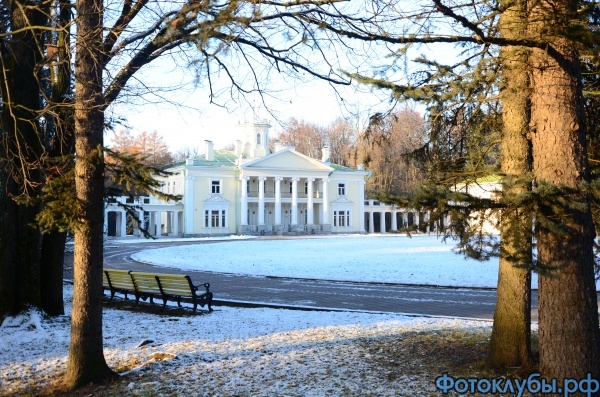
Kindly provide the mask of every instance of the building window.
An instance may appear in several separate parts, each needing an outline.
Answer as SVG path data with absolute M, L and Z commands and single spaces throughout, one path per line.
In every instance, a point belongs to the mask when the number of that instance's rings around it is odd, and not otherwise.
M 226 210 L 205 210 L 205 228 L 224 228 L 226 223 Z
M 334 227 L 343 227 L 350 226 L 350 211 L 334 211 L 333 224 Z
M 289 188 L 289 193 L 292 194 L 293 192 L 293 183 L 290 179 Z
M 220 227 L 219 226 L 220 211 L 216 210 L 212 210 L 211 213 L 211 227 L 216 228 Z
M 345 187 L 345 183 L 338 183 L 338 195 L 341 196 L 345 196 L 345 191 L 346 193 Z
M 259 146 L 261 143 L 261 135 L 259 134 L 257 134 L 256 138 L 256 142 Z
M 308 194 L 308 181 L 306 181 L 304 185 L 304 193 L 307 194 Z
M 220 181 L 216 180 L 212 180 L 214 181 L 211 181 L 211 193 L 214 194 L 220 194 Z

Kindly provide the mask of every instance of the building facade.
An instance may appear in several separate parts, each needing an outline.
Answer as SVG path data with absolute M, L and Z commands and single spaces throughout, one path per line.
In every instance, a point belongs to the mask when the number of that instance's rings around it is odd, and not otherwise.
M 180 203 L 164 202 L 152 197 L 133 199 L 141 202 L 129 203 L 143 206 L 138 215 L 153 236 L 201 236 L 239 234 L 275 235 L 296 234 L 365 233 L 365 182 L 369 174 L 360 167 L 354 169 L 330 163 L 328 148 L 323 148 L 323 156 L 319 161 L 295 151 L 294 147 L 284 145 L 276 141 L 272 153 L 269 147 L 269 124 L 265 121 L 256 120 L 239 126 L 241 140 L 236 141 L 235 150 L 214 150 L 212 141 L 205 141 L 204 153 L 196 158 L 191 158 L 168 169 L 170 176 L 162 178 L 164 192 L 182 196 Z M 105 220 L 108 235 L 122 236 L 139 234 L 135 224 L 117 204 L 107 205 Z

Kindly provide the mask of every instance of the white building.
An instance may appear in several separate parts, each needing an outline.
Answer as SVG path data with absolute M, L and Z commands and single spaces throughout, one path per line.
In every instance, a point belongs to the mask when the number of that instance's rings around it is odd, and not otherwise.
M 278 234 L 365 233 L 365 206 L 364 185 L 369 174 L 360 167 L 354 169 L 330 163 L 328 148 L 324 148 L 322 160 L 313 159 L 295 151 L 293 147 L 276 142 L 273 153 L 269 148 L 269 124 L 265 121 L 256 120 L 251 123 L 240 124 L 240 140 L 236 141 L 235 151 L 214 150 L 212 141 L 205 141 L 204 153 L 196 158 L 191 158 L 168 169 L 173 174 L 162 179 L 164 192 L 181 195 L 182 199 L 177 203 L 167 203 L 152 197 L 137 199 L 144 209 L 138 212 L 152 235 L 193 236 L 236 234 Z M 128 234 L 138 234 L 122 208 L 114 204 L 107 204 L 105 219 L 108 235 L 124 236 Z

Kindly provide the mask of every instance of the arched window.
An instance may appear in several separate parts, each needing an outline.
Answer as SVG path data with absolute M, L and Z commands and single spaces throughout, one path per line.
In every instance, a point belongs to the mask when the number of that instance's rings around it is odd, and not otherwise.
M 256 142 L 259 146 L 261 143 L 261 135 L 259 134 L 257 134 L 256 138 L 257 142 Z

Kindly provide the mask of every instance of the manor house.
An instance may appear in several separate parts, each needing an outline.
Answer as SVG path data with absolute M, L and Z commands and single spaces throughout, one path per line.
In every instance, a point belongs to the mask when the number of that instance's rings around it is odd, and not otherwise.
M 369 174 L 359 165 L 356 170 L 329 162 L 329 148 L 324 148 L 321 160 L 308 157 L 298 152 L 291 146 L 275 141 L 273 153 L 269 147 L 269 125 L 267 121 L 256 119 L 252 122 L 239 124 L 239 139 L 235 144 L 235 150 L 215 150 L 211 141 L 205 141 L 203 154 L 195 158 L 190 158 L 169 168 L 170 176 L 162 178 L 164 192 L 181 195 L 181 202 L 167 203 L 152 197 L 140 198 L 144 210 L 139 212 L 152 234 L 161 234 L 195 236 L 234 234 L 278 234 L 365 233 L 365 207 L 364 185 Z M 126 213 L 107 206 L 106 222 L 109 235 L 122 235 L 131 234 L 131 230 L 127 230 Z

